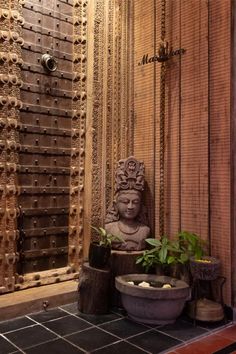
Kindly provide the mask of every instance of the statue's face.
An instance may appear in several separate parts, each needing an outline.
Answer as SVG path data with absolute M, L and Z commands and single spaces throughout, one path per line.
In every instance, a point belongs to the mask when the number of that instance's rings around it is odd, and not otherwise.
M 117 203 L 116 203 L 120 217 L 124 218 L 125 219 L 135 219 L 137 216 L 140 210 L 141 204 L 141 196 L 139 192 L 134 190 L 130 190 L 128 191 L 124 191 L 120 192 L 117 198 Z

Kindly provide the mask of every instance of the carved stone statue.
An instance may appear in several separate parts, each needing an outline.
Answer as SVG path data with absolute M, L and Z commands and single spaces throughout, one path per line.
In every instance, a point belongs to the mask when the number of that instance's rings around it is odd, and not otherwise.
M 117 250 L 134 251 L 142 250 L 146 248 L 145 240 L 149 235 L 150 229 L 147 225 L 147 218 L 144 206 L 142 203 L 142 192 L 144 189 L 144 166 L 143 162 L 140 162 L 131 156 L 131 157 L 119 161 L 115 177 L 115 199 L 108 210 L 105 222 L 105 228 L 108 232 L 118 236 L 123 239 L 124 242 L 116 241 L 112 243 L 112 248 Z

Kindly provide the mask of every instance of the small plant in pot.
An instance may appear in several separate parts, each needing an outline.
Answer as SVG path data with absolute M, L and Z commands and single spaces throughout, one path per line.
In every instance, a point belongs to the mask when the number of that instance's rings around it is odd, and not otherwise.
M 195 234 L 191 234 L 184 231 L 179 233 L 179 237 L 180 247 L 186 250 L 188 254 L 189 258 L 190 271 L 194 279 L 205 280 L 213 280 L 217 278 L 219 274 L 220 268 L 220 260 L 214 257 L 210 256 L 204 255 L 204 249 L 206 245 L 206 242 L 202 240 Z
M 186 261 L 188 261 L 192 257 L 198 258 L 202 257 L 204 253 L 204 249 L 206 244 L 197 234 L 186 231 L 180 231 L 177 235 L 178 242 L 179 244 L 179 248 L 182 254 L 186 257 Z
M 111 250 L 112 244 L 113 241 L 117 241 L 124 242 L 121 238 L 117 236 L 107 232 L 104 228 L 100 227 L 91 226 L 92 229 L 95 230 L 98 236 L 98 241 L 94 241 L 90 242 L 89 251 L 89 264 L 91 267 L 100 268 L 100 269 L 104 268 L 108 266 L 111 254 Z
M 185 231 L 180 231 L 177 235 L 177 240 L 179 252 L 179 256 L 177 257 L 177 261 L 174 270 L 173 276 L 183 279 L 184 277 L 187 282 L 188 277 L 188 284 L 190 281 L 190 260 L 192 257 L 196 258 L 200 258 L 203 256 L 205 247 L 206 246 L 206 242 L 200 238 L 197 234 L 191 232 Z

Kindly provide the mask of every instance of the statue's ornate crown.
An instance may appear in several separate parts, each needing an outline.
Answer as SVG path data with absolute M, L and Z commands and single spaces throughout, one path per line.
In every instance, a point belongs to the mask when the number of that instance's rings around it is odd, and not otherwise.
M 115 177 L 115 183 L 116 181 L 115 190 L 117 192 L 123 190 L 134 189 L 139 191 L 143 191 L 144 189 L 145 178 L 144 177 L 144 163 L 141 161 L 136 160 L 133 156 L 129 157 L 130 158 L 120 160 L 117 167 Z

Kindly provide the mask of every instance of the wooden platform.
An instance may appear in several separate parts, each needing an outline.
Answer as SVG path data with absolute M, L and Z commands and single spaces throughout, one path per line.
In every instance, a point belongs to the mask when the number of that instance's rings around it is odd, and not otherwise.
M 64 282 L 35 288 L 33 288 L 24 290 L 16 292 L 3 295 L 0 296 L 0 321 L 1 321 L 21 316 L 34 312 L 38 312 L 44 309 L 43 303 L 45 302 L 49 303 L 47 309 L 69 303 L 76 302 L 78 296 L 77 294 L 78 282 L 74 280 Z

